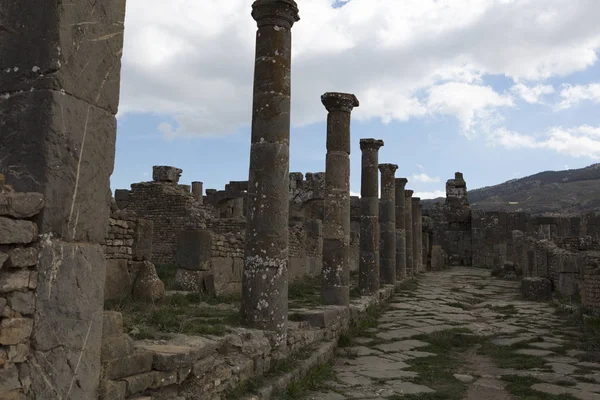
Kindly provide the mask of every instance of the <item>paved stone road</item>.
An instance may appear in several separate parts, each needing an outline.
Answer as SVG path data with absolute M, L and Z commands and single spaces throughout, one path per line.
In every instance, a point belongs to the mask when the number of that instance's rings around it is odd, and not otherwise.
M 341 348 L 334 362 L 335 379 L 327 383 L 328 389 L 318 393 L 311 393 L 306 399 L 332 400 L 345 399 L 397 399 L 405 397 L 416 399 L 434 399 L 435 383 L 427 385 L 428 379 L 411 370 L 410 360 L 437 356 L 426 351 L 428 344 L 422 336 L 449 329 L 466 328 L 479 336 L 494 335 L 489 340 L 494 348 L 516 359 L 523 354 L 538 357 L 539 367 L 529 369 L 499 368 L 492 357 L 479 354 L 477 347 L 464 350 L 456 356 L 461 358 L 460 365 L 455 372 L 456 379 L 468 386 L 461 397 L 468 400 L 538 399 L 521 395 L 512 395 L 507 388 L 507 376 L 527 378 L 525 389 L 554 395 L 539 399 L 600 399 L 600 363 L 585 361 L 585 353 L 572 347 L 573 339 L 580 339 L 579 330 L 564 323 L 565 317 L 558 316 L 551 304 L 520 301 L 518 294 L 518 282 L 501 280 L 489 277 L 489 271 L 472 268 L 455 268 L 444 272 L 427 274 L 419 278 L 419 287 L 414 292 L 398 293 L 381 316 L 377 328 L 372 328 L 368 337 L 356 337 L 351 347 Z

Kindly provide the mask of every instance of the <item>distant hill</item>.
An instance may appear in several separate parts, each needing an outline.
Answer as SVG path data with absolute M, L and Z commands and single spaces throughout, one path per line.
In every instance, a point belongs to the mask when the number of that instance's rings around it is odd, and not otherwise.
M 600 210 L 600 163 L 580 169 L 557 171 L 547 171 L 519 179 L 514 179 L 498 185 L 485 187 L 468 191 L 468 199 L 472 208 L 493 211 L 522 211 L 534 214 L 552 215 L 557 214 L 574 214 Z M 445 202 L 444 197 L 431 200 L 423 200 L 423 208 L 431 208 L 437 202 Z M 468 188 L 468 176 L 466 176 L 467 184 Z

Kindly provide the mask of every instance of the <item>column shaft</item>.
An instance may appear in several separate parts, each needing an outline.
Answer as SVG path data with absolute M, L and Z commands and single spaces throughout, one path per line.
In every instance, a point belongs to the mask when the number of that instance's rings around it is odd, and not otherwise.
M 405 221 L 406 255 L 406 276 L 410 278 L 414 276 L 413 261 L 413 231 L 412 202 L 412 198 L 413 190 L 405 190 Z
M 379 201 L 378 194 L 379 190 L 378 173 L 378 152 L 380 147 L 383 146 L 383 141 L 374 139 L 361 139 L 360 143 L 362 155 L 361 198 L 361 218 L 360 241 L 359 284 L 359 289 L 362 294 L 374 294 L 379 290 L 380 284 L 379 270 L 380 266 L 379 257 Z
M 395 172 L 399 166 L 393 164 L 380 164 L 379 168 L 381 172 L 381 189 L 380 212 L 380 226 L 381 238 L 380 261 L 380 280 L 382 284 L 395 284 L 396 280 L 396 238 L 395 181 Z
M 421 244 L 422 240 L 421 237 L 419 220 L 420 220 L 419 214 L 419 210 L 420 198 L 414 197 L 412 199 L 412 228 L 413 232 L 412 237 L 413 243 L 413 274 L 416 275 L 422 272 L 422 248 Z
M 289 155 L 291 75 L 291 29 L 294 22 L 299 20 L 296 3 L 292 0 L 256 0 L 253 5 L 252 17 L 257 21 L 256 52 L 252 114 L 252 124 L 247 217 L 241 311 L 242 317 L 246 325 L 260 329 L 277 331 L 276 346 L 285 345 L 286 339 L 288 301 L 288 267 Z
M 351 109 L 360 104 L 354 95 L 341 93 L 325 93 L 322 97 L 322 102 L 328 111 L 327 126 L 327 147 L 325 181 L 325 191 L 323 229 L 323 273 L 322 296 L 326 304 L 343 305 L 349 305 L 349 282 L 350 278 L 349 259 L 350 223 L 350 134 Z
M 398 280 L 406 279 L 406 243 L 405 220 L 405 200 L 404 189 L 407 182 L 407 178 L 397 178 L 395 181 L 395 192 L 396 232 L 396 276 Z

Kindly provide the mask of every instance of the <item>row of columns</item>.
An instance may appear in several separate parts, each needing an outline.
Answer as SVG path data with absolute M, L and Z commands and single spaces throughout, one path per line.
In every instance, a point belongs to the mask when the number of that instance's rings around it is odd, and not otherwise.
M 255 0 L 252 15 L 257 24 L 249 184 L 241 314 L 247 325 L 276 332 L 276 344 L 285 344 L 288 308 L 288 212 L 291 64 L 291 27 L 299 20 L 297 4 L 292 0 Z M 360 139 L 362 155 L 360 249 L 358 286 L 362 294 L 375 294 L 382 284 L 390 284 L 420 271 L 420 207 L 418 198 L 412 198 L 412 191 L 405 191 L 406 178 L 395 179 L 396 164 L 379 164 L 378 153 L 384 142 L 377 139 Z M 323 276 L 322 297 L 327 304 L 347 306 L 349 302 L 350 188 L 350 122 L 352 109 L 360 104 L 353 94 L 332 92 L 323 94 L 321 100 L 328 112 L 327 123 L 325 193 L 323 225 Z M 381 172 L 381 200 L 379 196 L 379 172 Z

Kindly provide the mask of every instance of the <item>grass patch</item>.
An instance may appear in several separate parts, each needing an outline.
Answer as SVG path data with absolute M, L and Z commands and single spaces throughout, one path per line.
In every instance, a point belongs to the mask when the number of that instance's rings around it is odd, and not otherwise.
M 315 277 L 305 277 L 294 281 L 289 284 L 288 291 L 289 308 L 302 308 L 323 305 L 325 304 L 321 296 L 322 280 L 322 276 L 317 276 Z
M 165 285 L 165 290 L 169 291 L 170 290 L 175 290 L 175 278 L 177 269 L 176 265 L 170 264 L 155 264 L 155 268 L 158 276 Z
M 375 332 L 369 331 L 378 327 L 378 320 L 384 310 L 384 306 L 378 306 L 374 305 L 367 308 L 365 314 L 359 319 L 352 322 L 348 330 L 340 335 L 338 341 L 338 347 L 349 347 L 354 345 L 354 337 L 363 337 L 372 338 L 375 336 Z
M 411 278 L 413 279 L 407 279 L 402 282 L 396 292 L 398 294 L 402 294 L 407 292 L 411 293 L 416 291 L 419 287 L 417 279 Z
M 437 354 L 435 356 L 411 359 L 406 361 L 410 366 L 410 370 L 418 373 L 420 375 L 413 381 L 418 384 L 422 384 L 436 390 L 436 392 L 410 395 L 401 397 L 402 399 L 421 400 L 436 400 L 440 399 L 453 400 L 462 400 L 467 390 L 467 385 L 459 381 L 453 376 L 460 368 L 463 363 L 461 353 L 480 342 L 480 338 L 472 334 L 470 330 L 463 328 L 458 328 L 437 332 L 427 335 L 420 335 L 413 338 L 430 343 L 430 345 L 418 349 L 422 351 L 431 352 Z M 391 399 L 400 397 L 391 397 Z
M 329 380 L 331 380 L 335 378 L 331 363 L 325 363 L 315 366 L 306 377 L 290 384 L 285 392 L 275 396 L 275 399 L 279 400 L 298 399 L 302 398 L 309 392 L 319 390 L 326 387 L 325 383 Z
M 547 361 L 540 357 L 523 354 L 518 354 L 513 351 L 524 348 L 528 348 L 526 344 L 532 341 L 518 343 L 511 346 L 499 346 L 492 343 L 488 340 L 485 340 L 478 349 L 479 354 L 491 357 L 500 368 L 512 368 L 520 370 L 526 370 L 535 368 L 547 371 L 552 371 L 547 365 L 546 367 Z
M 508 382 L 505 388 L 512 395 L 521 400 L 575 400 L 576 398 L 568 394 L 556 395 L 548 394 L 531 389 L 531 386 L 537 383 L 543 382 L 536 378 L 526 376 L 506 375 L 501 377 L 502 381 Z
M 237 303 L 231 298 L 208 297 L 201 294 L 192 293 L 169 296 L 157 302 L 151 302 L 129 299 L 106 302 L 104 309 L 121 312 L 123 316 L 124 326 L 127 332 L 135 339 L 155 339 L 166 338 L 173 333 L 179 333 L 193 335 L 223 335 L 230 332 L 230 327 L 242 325 Z M 214 305 L 227 301 L 232 306 L 218 307 Z
M 240 399 L 249 394 L 257 392 L 262 386 L 265 380 L 261 377 L 253 377 L 249 379 L 242 382 L 234 388 L 228 389 L 224 394 L 225 400 L 236 400 Z

